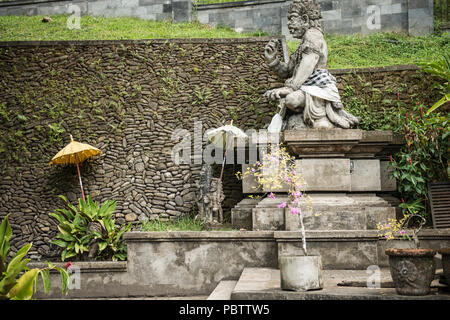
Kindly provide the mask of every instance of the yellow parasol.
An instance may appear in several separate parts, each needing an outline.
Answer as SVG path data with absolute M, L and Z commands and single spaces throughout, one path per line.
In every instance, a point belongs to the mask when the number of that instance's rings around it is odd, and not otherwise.
M 76 164 L 79 178 L 83 201 L 85 199 L 79 166 L 80 163 L 93 156 L 100 154 L 101 152 L 100 150 L 88 144 L 81 143 L 73 140 L 72 134 L 70 135 L 71 141 L 68 145 L 58 152 L 52 159 L 49 164 Z

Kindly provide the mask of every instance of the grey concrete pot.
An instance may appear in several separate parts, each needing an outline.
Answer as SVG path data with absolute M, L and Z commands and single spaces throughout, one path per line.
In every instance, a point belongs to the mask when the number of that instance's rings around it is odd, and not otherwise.
M 322 264 L 320 256 L 280 256 L 280 264 L 281 290 L 302 291 L 323 289 L 322 270 Z
M 397 294 L 401 295 L 414 296 L 426 295 L 430 293 L 430 286 L 435 274 L 436 266 L 435 260 L 433 258 L 436 253 L 436 251 L 432 249 L 407 249 L 389 248 L 385 251 L 389 258 L 390 270 Z

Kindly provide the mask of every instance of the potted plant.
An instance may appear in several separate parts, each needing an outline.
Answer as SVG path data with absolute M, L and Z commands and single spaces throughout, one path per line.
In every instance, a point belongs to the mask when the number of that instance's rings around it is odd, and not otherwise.
M 320 255 L 310 255 L 307 250 L 305 229 L 303 221 L 303 213 L 301 205 L 301 199 L 305 197 L 305 182 L 296 170 L 295 158 L 290 156 L 286 149 L 279 145 L 272 145 L 270 151 L 264 155 L 262 161 L 248 167 L 246 172 L 242 174 L 238 173 L 238 178 L 249 175 L 254 175 L 258 184 L 264 190 L 278 190 L 285 186 L 288 190 L 289 201 L 281 202 L 277 208 L 285 208 L 285 214 L 291 214 L 298 217 L 302 239 L 302 254 L 294 255 L 285 255 L 280 257 L 280 265 L 281 287 L 284 290 L 303 291 L 321 289 L 323 288 L 322 273 L 322 264 Z M 276 199 L 275 193 L 270 192 L 268 196 L 273 199 Z
M 394 219 L 385 224 L 378 224 L 378 229 L 383 237 L 387 240 L 392 240 L 399 236 L 405 240 L 414 242 L 414 248 L 405 249 L 403 248 L 387 248 L 385 252 L 389 257 L 390 272 L 392 277 L 397 294 L 401 295 L 414 296 L 425 295 L 429 294 L 431 282 L 433 281 L 436 268 L 434 257 L 437 250 L 419 248 L 420 244 L 418 238 L 418 234 L 426 222 L 425 218 L 416 212 L 407 211 L 402 219 L 398 221 Z M 421 222 L 418 228 L 407 230 L 405 229 L 408 225 L 412 218 L 419 218 Z

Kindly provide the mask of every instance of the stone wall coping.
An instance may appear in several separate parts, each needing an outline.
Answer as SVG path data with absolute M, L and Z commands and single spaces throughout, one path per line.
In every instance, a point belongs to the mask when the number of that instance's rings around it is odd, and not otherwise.
M 361 240 L 369 240 L 375 241 L 379 239 L 378 232 L 377 230 L 330 230 L 332 231 L 324 230 L 317 230 L 315 231 L 306 231 L 306 239 L 310 241 L 334 241 L 338 240 L 347 241 L 356 239 Z M 450 239 L 450 229 L 423 229 L 419 234 L 419 239 L 425 239 L 430 240 L 435 239 L 437 240 Z M 275 231 L 274 236 L 275 240 L 280 242 L 287 241 L 301 241 L 301 231 Z
M 284 141 L 294 142 L 299 141 L 321 141 L 319 142 L 328 141 L 348 141 L 346 140 L 355 141 L 363 139 L 363 131 L 359 129 L 348 129 L 334 128 L 332 129 L 308 129 L 288 130 L 284 131 Z
M 402 65 L 382 66 L 378 67 L 358 68 L 333 69 L 329 69 L 330 73 L 334 75 L 340 75 L 356 73 L 370 73 L 389 72 L 412 71 L 421 69 L 420 67 L 414 64 L 408 64 L 406 65 Z
M 259 37 L 237 38 L 182 38 L 160 39 L 143 39 L 105 40 L 69 40 L 47 41 L 0 41 L 0 47 L 13 47 L 54 46 L 107 46 L 116 44 L 121 45 L 130 45 L 149 44 L 153 43 L 160 44 L 170 43 L 197 44 L 207 44 L 246 43 L 268 42 L 272 39 L 278 39 L 283 40 L 285 36 L 274 36 L 272 37 Z
M 273 241 L 274 237 L 274 231 L 174 231 L 162 232 L 158 231 L 152 232 L 144 232 L 134 231 L 130 232 L 124 233 L 123 238 L 126 242 L 165 241 L 229 241 L 233 240 L 248 241 Z
M 378 238 L 378 230 L 334 230 L 330 231 L 326 230 L 317 230 L 313 231 L 306 231 L 306 241 L 331 241 L 351 241 L 355 239 L 362 240 L 376 241 Z M 300 231 L 274 231 L 274 237 L 277 242 L 292 241 L 301 241 L 302 236 Z
M 126 242 L 165 241 L 228 241 L 235 240 L 250 241 L 254 240 L 263 241 L 299 241 L 301 238 L 301 233 L 298 231 L 192 231 L 144 232 L 134 231 L 125 233 L 123 238 Z M 329 241 L 334 241 L 338 240 L 347 241 L 356 239 L 361 240 L 368 240 L 375 241 L 380 238 L 377 230 L 317 230 L 313 231 L 306 231 L 306 235 L 307 239 L 316 241 L 320 240 Z M 419 239 L 450 239 L 450 229 L 423 229 L 419 235 Z
M 26 5 L 30 5 L 46 3 L 59 2 L 75 2 L 72 0 L 35 0 L 31 1 L 27 0 L 9 0 L 5 2 L 0 2 L 0 7 L 20 6 Z
M 248 0 L 246 1 L 238 1 L 225 3 L 203 4 L 197 6 L 197 11 L 216 9 L 230 8 L 237 7 L 242 7 L 259 5 L 264 4 L 278 3 L 289 2 L 289 0 Z
M 80 272 L 83 273 L 108 272 L 127 272 L 127 261 L 75 261 L 71 264 L 80 268 Z M 44 268 L 48 266 L 45 262 L 31 262 L 27 264 L 29 268 Z M 63 268 L 68 262 L 51 262 L 56 266 Z

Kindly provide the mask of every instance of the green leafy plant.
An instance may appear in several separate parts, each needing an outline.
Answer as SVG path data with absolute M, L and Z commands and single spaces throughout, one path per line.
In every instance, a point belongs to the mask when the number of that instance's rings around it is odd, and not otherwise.
M 415 109 L 415 112 L 406 113 L 404 117 L 404 132 L 406 144 L 397 155 L 390 158 L 390 166 L 393 170 L 390 177 L 397 179 L 398 190 L 401 195 L 404 209 L 409 208 L 425 216 L 426 215 L 428 200 L 428 184 L 432 182 L 449 180 L 447 170 L 449 158 L 449 139 L 448 118 L 435 113 L 428 115 L 424 114 L 422 105 L 418 105 Z
M 56 210 L 49 215 L 53 217 L 59 222 L 58 228 L 59 232 L 56 238 L 52 243 L 65 249 L 61 252 L 61 258 L 63 261 L 68 258 L 76 256 L 83 258 L 88 254 L 88 258 L 94 258 L 104 260 L 112 259 L 114 261 L 126 259 L 126 244 L 121 240 L 123 233 L 130 231 L 132 226 L 131 223 L 125 226 L 116 227 L 115 221 L 112 217 L 117 203 L 113 200 L 108 200 L 102 205 L 100 205 L 88 196 L 86 200 L 80 199 L 78 206 L 71 205 L 65 196 L 60 195 L 59 198 L 63 200 L 65 208 Z
M 444 96 L 430 108 L 427 112 L 428 114 L 439 108 L 443 105 L 447 104 L 450 100 L 450 54 L 447 53 L 442 56 L 442 58 L 435 61 L 429 62 L 422 62 L 417 64 L 422 67 L 424 71 L 428 73 L 438 77 L 444 80 L 446 82 L 443 84 L 435 84 L 442 91 Z
M 49 267 L 41 269 L 37 268 L 30 269 L 26 266 L 30 260 L 25 258 L 32 245 L 31 243 L 25 245 L 20 249 L 16 253 L 8 262 L 7 259 L 10 249 L 9 239 L 12 237 L 12 230 L 7 216 L 0 225 L 0 300 L 29 300 L 36 291 L 38 278 L 39 274 L 42 277 L 44 292 L 47 293 L 51 285 L 49 276 L 50 270 L 56 270 L 60 272 L 62 284 L 62 292 L 68 294 L 69 275 L 65 269 L 56 266 L 51 263 L 47 263 Z

